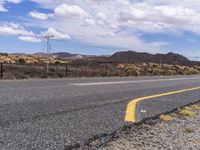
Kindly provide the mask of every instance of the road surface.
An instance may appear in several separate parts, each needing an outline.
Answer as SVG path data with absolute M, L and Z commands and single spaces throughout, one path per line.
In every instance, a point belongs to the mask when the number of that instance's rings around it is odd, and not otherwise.
M 136 78 L 132 77 L 122 78 L 102 78 L 80 79 L 32 80 L 16 81 L 0 81 L 0 149 L 17 150 L 27 150 L 64 149 L 64 146 L 76 143 L 80 143 L 89 138 L 99 134 L 110 132 L 122 126 L 126 123 L 124 120 L 126 113 L 128 103 L 136 98 L 191 88 L 200 87 L 200 76 L 178 76 L 174 77 L 140 77 Z M 141 120 L 147 117 L 171 110 L 178 107 L 200 100 L 200 89 L 173 95 L 165 96 L 142 102 L 138 105 L 136 115 Z

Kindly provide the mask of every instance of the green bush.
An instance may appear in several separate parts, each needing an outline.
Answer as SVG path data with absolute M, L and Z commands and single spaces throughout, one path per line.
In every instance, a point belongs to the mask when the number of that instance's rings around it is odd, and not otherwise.
M 185 73 L 183 74 L 190 75 L 196 75 L 200 73 L 197 69 L 193 68 L 189 68 L 183 72 Z
M 140 71 L 139 70 L 136 66 L 132 64 L 133 65 L 128 65 L 126 68 L 127 76 L 139 76 L 140 75 Z

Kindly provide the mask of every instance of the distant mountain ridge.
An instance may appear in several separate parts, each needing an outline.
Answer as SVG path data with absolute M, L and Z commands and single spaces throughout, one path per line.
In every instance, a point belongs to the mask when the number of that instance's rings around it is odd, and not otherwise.
M 61 60 L 72 59 L 81 59 L 89 57 L 89 56 L 84 55 L 80 54 L 73 54 L 66 52 L 61 52 L 53 53 L 46 55 L 48 54 L 40 52 L 38 53 L 32 54 L 33 56 L 42 57 L 47 57 L 47 56 L 52 58 Z
M 117 52 L 110 56 L 102 56 L 90 55 L 74 54 L 66 52 L 60 52 L 48 54 L 48 57 L 60 60 L 83 60 L 94 61 L 105 62 L 110 63 L 108 62 L 119 63 L 155 63 L 160 64 L 158 63 L 167 64 L 175 64 L 186 65 L 199 64 L 200 66 L 200 62 L 191 61 L 185 57 L 179 54 L 173 53 L 172 52 L 165 54 L 156 53 L 158 54 L 152 54 L 144 52 L 137 52 L 133 51 L 129 50 L 131 51 L 123 51 Z M 39 57 L 47 57 L 47 55 L 46 53 L 38 52 L 40 53 L 30 54 L 29 55 Z M 21 53 L 23 54 L 17 53 L 11 55 L 19 55 L 17 56 L 24 55 L 28 55 L 28 54 Z
M 191 61 L 185 57 L 179 54 L 173 53 L 172 52 L 165 54 L 160 54 L 160 53 L 153 55 L 155 54 L 145 53 L 141 53 L 133 51 L 125 51 L 121 52 L 118 52 L 113 54 L 109 59 L 115 62 L 128 63 L 144 63 L 142 62 L 149 63 L 157 63 L 174 64 L 189 64 L 193 61 Z

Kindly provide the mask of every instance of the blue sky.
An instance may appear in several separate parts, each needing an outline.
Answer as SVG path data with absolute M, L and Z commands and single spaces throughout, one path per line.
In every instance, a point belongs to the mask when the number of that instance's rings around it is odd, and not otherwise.
M 173 52 L 182 54 L 188 57 L 200 56 L 200 28 L 200 12 L 199 8 L 200 4 L 197 0 L 139 0 L 52 0 L 0 0 L 0 51 L 10 53 L 26 53 L 45 52 L 46 44 L 43 37 L 49 35 L 53 35 L 52 44 L 52 52 L 64 51 L 66 52 L 87 54 L 104 55 L 111 54 L 120 50 L 131 50 L 143 52 L 158 53 L 162 53 Z

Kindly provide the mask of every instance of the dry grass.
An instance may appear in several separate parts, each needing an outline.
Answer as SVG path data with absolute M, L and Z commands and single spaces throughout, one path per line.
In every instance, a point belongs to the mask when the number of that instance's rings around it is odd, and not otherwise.
M 192 105 L 189 107 L 193 110 L 198 110 L 196 111 L 200 110 L 200 105 L 196 104 Z
M 160 120 L 167 122 L 174 120 L 173 119 L 173 117 L 169 115 L 162 115 L 158 118 L 160 118 Z
M 0 55 L 0 62 L 2 62 L 12 64 L 22 63 L 23 64 L 43 64 L 47 62 L 47 58 L 43 57 L 32 56 L 28 55 L 25 56 L 21 55 L 23 56 L 11 55 Z M 48 59 L 49 63 L 54 63 L 52 64 L 57 63 L 64 64 L 69 63 L 69 61 L 65 61 L 59 60 L 52 58 L 50 58 Z
M 179 114 L 183 116 L 192 117 L 193 117 L 197 115 L 196 109 L 194 107 L 186 106 L 188 107 L 184 107 L 184 108 L 179 110 Z

